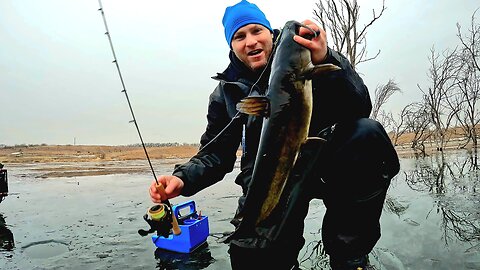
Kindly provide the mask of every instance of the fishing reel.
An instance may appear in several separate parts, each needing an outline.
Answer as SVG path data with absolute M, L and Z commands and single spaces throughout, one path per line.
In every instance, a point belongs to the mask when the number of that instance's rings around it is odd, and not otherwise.
M 156 232 L 158 236 L 162 236 L 166 238 L 168 237 L 173 227 L 172 209 L 166 204 L 160 203 L 149 208 L 146 213 L 143 217 L 146 222 L 150 225 L 150 229 L 147 230 L 139 229 L 138 232 L 141 236 L 145 236 L 151 233 Z

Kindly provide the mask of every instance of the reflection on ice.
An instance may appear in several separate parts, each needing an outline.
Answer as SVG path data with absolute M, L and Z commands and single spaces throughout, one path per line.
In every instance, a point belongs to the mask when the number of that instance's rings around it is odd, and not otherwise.
M 14 246 L 14 238 L 13 234 L 7 226 L 5 219 L 1 213 L 0 215 L 0 251 L 9 251 L 13 250 Z
M 154 254 L 157 261 L 157 269 L 183 269 L 187 270 L 204 269 L 216 261 L 212 256 L 208 246 L 207 241 L 191 253 L 179 253 L 157 248 Z

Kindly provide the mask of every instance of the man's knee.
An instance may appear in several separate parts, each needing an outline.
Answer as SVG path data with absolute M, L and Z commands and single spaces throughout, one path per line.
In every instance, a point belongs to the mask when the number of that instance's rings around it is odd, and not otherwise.
M 387 170 L 381 174 L 387 173 L 390 179 L 399 172 L 399 164 L 398 157 L 389 137 L 381 124 L 374 120 L 366 118 L 362 118 L 352 121 L 338 124 L 335 130 L 332 140 L 329 144 L 329 151 L 325 153 L 332 162 L 341 162 L 335 165 L 344 165 L 346 170 L 349 167 L 362 171 L 368 170 L 370 172 L 374 172 L 383 167 Z
M 372 119 L 366 118 L 355 119 L 357 120 L 348 121 L 337 124 L 335 131 L 341 139 L 343 139 L 348 142 L 355 143 L 367 143 L 375 140 L 376 141 L 391 145 L 391 141 L 382 125 L 377 121 Z
M 345 191 L 345 195 L 351 196 L 353 192 L 360 196 L 382 192 L 387 189 L 391 179 L 399 172 L 399 162 L 398 157 L 389 137 L 380 123 L 371 119 L 363 118 L 357 120 L 341 123 L 339 123 L 335 129 L 333 136 L 321 158 L 320 170 L 323 181 L 327 183 L 327 188 L 337 190 L 337 188 Z

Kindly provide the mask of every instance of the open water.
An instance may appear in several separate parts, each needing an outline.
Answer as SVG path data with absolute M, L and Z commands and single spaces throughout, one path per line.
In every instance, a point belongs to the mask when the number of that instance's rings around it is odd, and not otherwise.
M 237 168 L 221 182 L 189 198 L 181 197 L 170 201 L 176 204 L 192 199 L 196 202 L 197 210 L 209 219 L 210 234 L 206 244 L 191 254 L 181 254 L 157 249 L 149 237 L 142 237 L 137 233 L 138 229 L 149 229 L 142 217 L 151 205 L 147 191 L 152 178 L 147 169 L 142 173 L 62 178 L 42 178 L 43 169 L 47 169 L 52 164 L 5 164 L 8 170 L 10 195 L 0 204 L 0 269 L 223 269 L 230 269 L 227 245 L 222 242 L 225 234 L 231 232 L 233 227 L 229 222 L 234 213 L 240 188 L 233 183 Z M 480 269 L 480 203 L 478 170 L 473 159 L 465 152 L 454 152 L 443 159 L 439 156 L 416 159 L 401 159 L 401 171 L 392 181 L 384 211 L 381 218 L 382 236 L 369 258 L 376 269 Z M 321 234 L 321 223 L 325 209 L 321 200 L 313 200 L 310 205 L 309 213 L 305 221 L 305 237 L 307 241 L 299 257 L 302 269 L 328 269 L 328 258 L 322 253 Z M 171 173 L 173 164 L 155 161 L 156 175 Z M 109 165 L 127 167 L 144 166 L 136 162 L 119 162 Z

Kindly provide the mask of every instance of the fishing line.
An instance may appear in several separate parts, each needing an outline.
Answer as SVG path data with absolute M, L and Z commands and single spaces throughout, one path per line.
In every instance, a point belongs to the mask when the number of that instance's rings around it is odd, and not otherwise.
M 104 35 L 107 35 L 114 60 L 113 63 L 115 63 L 118 73 L 123 89 L 122 91 L 125 95 L 131 113 L 132 119 L 129 123 L 134 123 L 142 145 L 144 151 L 152 173 L 157 185 L 159 184 L 149 156 L 144 142 L 141 133 L 136 119 L 134 113 L 126 88 L 122 74 L 120 68 L 115 52 L 113 45 L 112 39 L 108 28 L 107 23 L 102 4 L 101 0 L 98 0 L 100 6 L 99 10 L 101 13 L 106 31 Z M 166 202 L 169 207 L 170 205 L 168 199 Z

